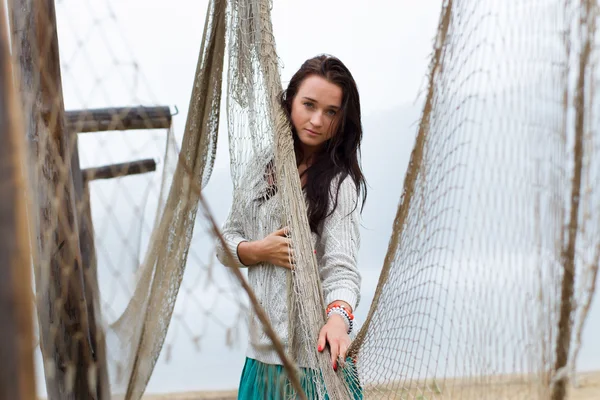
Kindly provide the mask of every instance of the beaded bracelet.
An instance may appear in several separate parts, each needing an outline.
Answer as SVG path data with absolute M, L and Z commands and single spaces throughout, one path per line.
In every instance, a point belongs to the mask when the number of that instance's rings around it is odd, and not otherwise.
M 327 307 L 326 313 L 328 319 L 333 314 L 337 314 L 343 317 L 345 320 L 348 328 L 347 333 L 350 334 L 353 328 L 353 322 L 354 318 L 353 314 L 346 309 L 343 305 L 336 305 Z

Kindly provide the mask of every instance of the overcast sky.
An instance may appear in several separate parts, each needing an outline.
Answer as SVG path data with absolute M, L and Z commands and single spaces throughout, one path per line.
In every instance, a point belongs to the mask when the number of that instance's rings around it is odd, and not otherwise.
M 364 118 L 363 166 L 369 185 L 369 200 L 364 211 L 360 260 L 363 275 L 363 303 L 357 312 L 358 319 L 366 315 L 387 247 L 420 112 L 419 93 L 423 88 L 442 1 L 386 0 L 274 1 L 273 20 L 284 85 L 304 60 L 322 52 L 338 56 L 351 70 L 359 86 Z M 141 104 L 177 105 L 180 113 L 174 119 L 176 136 L 181 137 L 203 31 L 207 2 L 199 0 L 130 0 L 124 1 L 94 0 L 57 0 L 66 109 Z M 225 347 L 226 330 L 219 325 L 236 321 L 235 300 L 227 300 L 235 289 L 221 271 L 214 272 L 224 290 L 204 293 L 203 279 L 207 278 L 206 270 L 198 267 L 209 263 L 201 226 L 197 231 L 176 312 L 163 354 L 149 385 L 149 392 L 234 388 L 239 378 L 245 350 L 243 328 L 236 348 Z M 139 203 L 144 197 L 130 188 L 143 186 L 146 178 L 129 178 L 121 184 L 101 183 L 95 186 L 94 219 L 104 248 L 111 249 L 98 256 L 116 270 L 127 251 L 119 244 L 136 219 L 126 210 L 132 196 Z M 79 137 L 83 165 L 98 165 L 160 155 L 164 132 L 122 134 L 111 133 Z M 225 219 L 231 200 L 226 134 L 222 131 L 214 173 L 205 194 L 218 222 Z M 600 368 L 600 346 L 590 342 L 580 361 L 584 369 Z M 592 330 L 600 326 L 600 312 L 595 304 L 586 337 L 591 342 Z M 118 298 L 117 289 L 108 284 L 109 298 Z M 111 310 L 117 314 L 123 303 L 112 301 Z M 198 304 L 198 300 L 209 298 L 222 303 Z M 112 272 L 101 277 L 104 281 L 115 280 Z M 199 351 L 193 344 L 196 337 L 201 337 Z M 120 232 L 110 225 L 121 224 Z

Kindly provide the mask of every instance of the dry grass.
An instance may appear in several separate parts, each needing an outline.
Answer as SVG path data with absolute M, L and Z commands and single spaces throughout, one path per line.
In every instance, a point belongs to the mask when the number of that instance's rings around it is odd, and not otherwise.
M 510 399 L 519 399 L 528 400 L 539 398 L 534 389 L 527 380 L 517 376 L 496 377 L 492 382 L 476 383 L 459 379 L 447 380 L 443 383 L 430 385 L 426 390 L 419 389 L 403 390 L 394 389 L 390 390 L 383 387 L 372 388 L 366 391 L 366 399 L 395 399 L 402 400 L 407 399 L 421 400 L 444 399 L 491 399 L 495 400 Z M 580 383 L 577 388 L 569 387 L 568 400 L 600 400 L 600 371 L 594 372 L 581 373 L 578 378 Z M 237 398 L 237 391 L 208 391 L 202 392 L 177 393 L 156 395 L 145 395 L 142 400 L 233 400 Z

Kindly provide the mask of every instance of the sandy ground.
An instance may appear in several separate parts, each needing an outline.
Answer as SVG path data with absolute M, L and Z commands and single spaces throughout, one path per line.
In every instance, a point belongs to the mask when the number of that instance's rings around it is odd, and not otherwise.
M 538 396 L 533 388 L 524 379 L 517 377 L 499 377 L 494 382 L 480 385 L 459 380 L 450 380 L 427 390 L 387 390 L 382 387 L 367 389 L 365 399 L 391 399 L 406 400 L 410 399 L 421 400 L 444 399 L 518 399 L 529 400 L 543 398 L 548 396 Z M 579 374 L 579 384 L 577 388 L 569 387 L 567 398 L 573 400 L 600 400 L 600 371 L 595 372 L 588 372 Z M 236 391 L 215 391 L 213 392 L 198 392 L 146 395 L 142 400 L 236 400 Z

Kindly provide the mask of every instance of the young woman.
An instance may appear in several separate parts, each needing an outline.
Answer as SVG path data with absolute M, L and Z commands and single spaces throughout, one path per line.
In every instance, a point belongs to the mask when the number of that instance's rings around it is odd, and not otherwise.
M 339 59 L 329 56 L 319 56 L 306 61 L 295 74 L 279 99 L 291 123 L 298 170 L 308 209 L 308 217 L 319 268 L 328 319 L 314 345 L 321 352 L 328 346 L 331 353 L 331 367 L 337 370 L 339 360 L 346 360 L 353 322 L 353 313 L 359 301 L 361 277 L 357 268 L 360 211 L 366 198 L 366 186 L 359 162 L 362 128 L 359 96 L 356 84 L 350 72 Z M 253 167 L 265 173 L 248 174 L 243 197 L 234 199 L 233 206 L 222 230 L 228 248 L 235 257 L 232 263 L 228 262 L 224 248 L 218 246 L 217 255 L 222 263 L 230 267 L 248 267 L 248 280 L 284 346 L 288 346 L 287 269 L 292 268 L 286 227 L 281 226 L 280 219 L 282 207 L 274 178 L 272 153 L 253 160 Z M 239 399 L 283 398 L 282 388 L 276 384 L 284 373 L 278 356 L 254 314 L 250 319 L 250 337 L 246 363 L 242 374 L 239 392 Z M 308 393 L 316 372 L 300 362 L 304 372 L 303 385 Z M 350 384 L 357 398 L 362 397 L 358 383 L 353 380 Z

